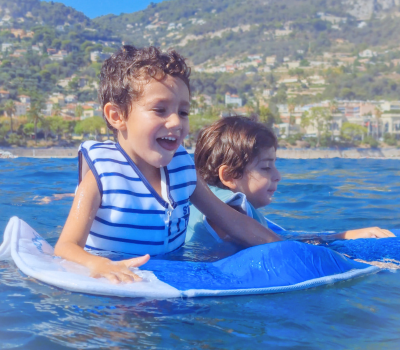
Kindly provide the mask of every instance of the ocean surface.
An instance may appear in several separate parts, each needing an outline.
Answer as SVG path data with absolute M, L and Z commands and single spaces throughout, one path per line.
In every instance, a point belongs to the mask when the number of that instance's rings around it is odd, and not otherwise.
M 400 275 L 397 269 L 384 270 L 374 275 L 307 290 L 280 294 L 190 299 L 154 300 L 91 296 L 62 290 L 47 285 L 25 275 L 11 261 L 0 261 L 0 349 L 211 349 L 252 349 L 257 348 L 302 349 L 398 349 L 400 345 Z M 339 231 L 371 226 L 400 229 L 400 160 L 348 159 L 292 160 L 278 159 L 277 165 L 282 174 L 282 179 L 272 204 L 262 210 L 269 219 L 289 230 L 302 231 Z M 9 218 L 15 215 L 24 220 L 53 245 L 61 232 L 72 202 L 72 197 L 60 197 L 56 195 L 74 192 L 77 181 L 77 161 L 73 159 L 43 159 L 20 158 L 0 160 L 0 240 Z M 374 249 L 363 251 L 366 259 L 385 257 L 385 252 L 395 253 L 393 241 L 375 240 Z M 337 246 L 333 243 L 332 248 L 350 255 L 361 246 L 354 240 L 351 245 Z M 198 247 L 188 247 L 184 255 L 195 260 L 204 252 Z

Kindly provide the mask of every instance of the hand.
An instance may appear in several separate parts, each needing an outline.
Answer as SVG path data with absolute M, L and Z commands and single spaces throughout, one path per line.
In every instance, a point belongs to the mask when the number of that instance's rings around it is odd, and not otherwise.
M 367 228 L 352 230 L 347 231 L 342 233 L 343 237 L 343 239 L 349 239 L 368 238 L 382 238 L 395 237 L 395 235 L 391 232 L 387 230 L 379 228 L 380 227 L 369 227 L 371 228 Z
M 128 283 L 135 281 L 141 281 L 142 279 L 137 275 L 132 272 L 129 268 L 132 267 L 138 267 L 146 263 L 151 257 L 147 254 L 146 255 L 136 258 L 118 261 L 112 261 L 106 258 L 102 258 L 94 263 L 90 268 L 91 273 L 91 277 L 98 278 L 104 277 L 108 279 L 111 283 L 117 284 L 121 282 Z

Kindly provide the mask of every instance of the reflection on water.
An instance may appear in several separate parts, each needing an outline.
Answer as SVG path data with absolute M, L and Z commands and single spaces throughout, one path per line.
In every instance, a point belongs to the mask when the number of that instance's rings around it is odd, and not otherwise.
M 318 349 L 380 348 L 395 349 L 400 346 L 400 280 L 397 270 L 386 270 L 367 277 L 302 291 L 270 295 L 212 298 L 160 300 L 100 297 L 68 292 L 46 285 L 24 275 L 9 261 L 1 261 L 0 267 L 0 343 L 2 348 L 39 349 L 124 349 L 128 348 L 147 349 L 214 349 L 295 348 Z M 344 160 L 340 159 L 302 160 L 278 159 L 277 164 L 283 177 L 273 203 L 262 211 L 269 218 L 289 230 L 316 231 L 351 229 L 372 226 L 400 229 L 400 160 Z M 68 214 L 72 201 L 71 197 L 59 198 L 59 193 L 73 193 L 76 185 L 76 160 L 43 159 L 0 160 L 0 231 L 3 232 L 9 218 L 15 214 L 26 221 L 54 245 Z M 385 252 L 397 247 L 397 241 L 388 239 L 377 249 L 367 250 L 355 240 L 351 246 L 336 244 L 335 249 L 351 256 L 351 252 L 384 258 Z M 209 253 L 201 244 L 194 243 L 175 255 L 173 259 L 196 260 Z M 387 267 L 398 266 L 396 261 L 383 261 Z

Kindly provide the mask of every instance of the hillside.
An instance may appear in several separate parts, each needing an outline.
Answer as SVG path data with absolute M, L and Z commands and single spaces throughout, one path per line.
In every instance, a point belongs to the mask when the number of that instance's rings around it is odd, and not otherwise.
M 143 11 L 118 16 L 110 15 L 97 18 L 93 21 L 100 26 L 116 33 L 123 41 L 140 46 L 152 44 L 164 47 L 176 47 L 197 65 L 216 58 L 231 58 L 243 54 L 277 54 L 278 56 L 293 55 L 299 50 L 310 51 L 315 54 L 331 49 L 331 40 L 344 38 L 354 45 L 362 43 L 370 46 L 397 44 L 397 32 L 400 28 L 400 21 L 394 16 L 399 10 L 399 1 L 389 0 L 235 0 L 207 0 L 199 2 L 195 0 L 171 0 L 157 4 L 153 4 Z
M 400 30 L 399 6 L 400 0 L 206 0 L 171 0 L 151 5 L 145 10 L 129 14 L 109 15 L 91 20 L 81 13 L 63 4 L 36 0 L 0 0 L 0 39 L 1 51 L 0 74 L 0 89 L 8 91 L 10 98 L 16 100 L 19 94 L 46 96 L 54 92 L 77 95 L 78 101 L 96 100 L 97 75 L 102 61 L 124 42 L 139 46 L 156 45 L 165 48 L 174 47 L 187 57 L 193 69 L 192 84 L 194 94 L 205 93 L 219 101 L 226 92 L 239 94 L 245 102 L 268 90 L 277 104 L 293 98 L 298 102 L 327 98 L 396 98 L 400 91 L 400 79 L 391 73 L 399 71 L 397 67 L 400 54 L 397 34 Z
M 65 90 L 66 89 L 59 86 L 59 82 L 77 75 L 83 76 L 94 81 L 99 68 L 90 57 L 91 52 L 95 51 L 112 52 L 120 45 L 120 40 L 106 29 L 102 29 L 83 14 L 71 8 L 59 3 L 49 3 L 36 0 L 19 0 L 12 2 L 5 0 L 0 0 L 0 42 L 2 58 L 0 64 L 0 87 L 9 92 L 11 98 L 15 100 L 18 94 L 38 95 Z M 79 91 L 70 84 L 66 90 L 77 94 L 83 99 L 96 97 L 95 89 L 86 89 L 86 91 Z

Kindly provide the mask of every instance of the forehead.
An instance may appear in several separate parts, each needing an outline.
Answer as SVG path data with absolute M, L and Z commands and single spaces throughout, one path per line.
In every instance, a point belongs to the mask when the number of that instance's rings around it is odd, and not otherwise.
M 257 162 L 264 161 L 268 161 L 275 160 L 276 158 L 276 152 L 274 147 L 269 147 L 271 148 L 265 148 L 261 150 L 255 160 Z
M 143 84 L 142 89 L 141 99 L 147 100 L 160 99 L 175 99 L 180 100 L 184 102 L 190 102 L 189 90 L 187 86 L 182 79 L 178 77 L 174 77 L 170 75 L 166 75 L 160 79 L 152 78 L 147 79 L 146 81 L 142 80 L 139 84 Z

